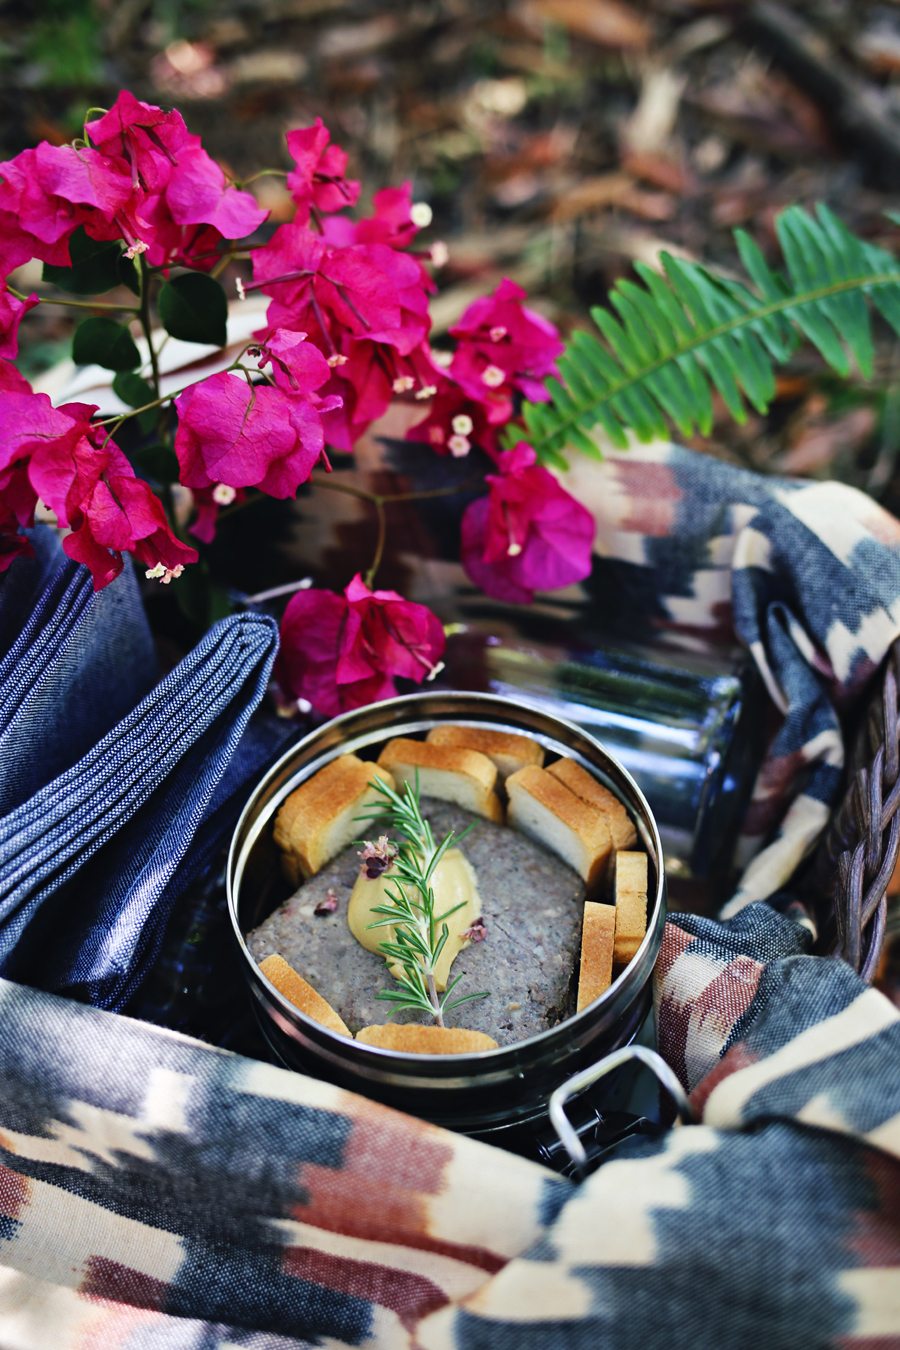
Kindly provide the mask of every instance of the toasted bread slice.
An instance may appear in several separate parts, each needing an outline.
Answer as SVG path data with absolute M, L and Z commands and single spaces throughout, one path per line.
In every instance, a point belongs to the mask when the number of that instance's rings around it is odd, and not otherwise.
M 577 1000 L 577 1012 L 581 1010 L 596 999 L 611 984 L 616 916 L 615 906 L 586 901 L 584 907 L 584 916 Z
M 544 748 L 536 741 L 525 735 L 500 731 L 485 727 L 477 727 L 447 724 L 441 724 L 428 731 L 427 741 L 436 744 L 474 749 L 489 757 L 496 766 L 501 782 L 511 774 L 528 765 L 543 766 Z
M 260 970 L 282 995 L 308 1017 L 332 1031 L 351 1038 L 352 1033 L 332 1006 L 278 954 L 271 954 L 260 963 Z
M 402 738 L 394 738 L 383 748 L 377 763 L 393 775 L 398 783 L 418 781 L 421 794 L 453 802 L 465 809 L 499 823 L 503 821 L 503 809 L 496 792 L 497 768 L 487 756 L 476 750 Z
M 425 1054 L 457 1054 L 474 1053 L 497 1048 L 497 1042 L 485 1033 L 461 1028 L 411 1024 L 386 1024 L 363 1027 L 356 1035 L 356 1040 L 366 1044 L 406 1053 Z
M 353 755 L 343 755 L 326 765 L 291 794 L 282 805 L 275 818 L 274 833 L 275 843 L 283 850 L 286 874 L 294 884 L 315 874 L 345 846 L 365 833 L 366 825 L 358 819 L 367 809 L 384 801 L 370 782 L 377 777 L 394 787 L 394 779 L 388 771 L 370 762 L 365 762 Z
M 613 847 L 606 816 L 591 808 L 559 780 L 544 769 L 529 766 L 511 775 L 506 784 L 509 800 L 509 822 L 556 853 L 584 879 L 589 891 L 593 890 L 603 878 Z
M 618 799 L 575 761 L 568 758 L 561 758 L 549 766 L 548 771 L 588 805 L 605 814 L 614 845 L 617 850 L 629 849 L 637 840 L 636 829 L 626 809 Z
M 646 933 L 648 902 L 648 862 L 646 853 L 622 851 L 615 853 L 615 894 L 616 926 L 614 948 L 614 959 L 617 964 L 625 964 L 633 958 Z

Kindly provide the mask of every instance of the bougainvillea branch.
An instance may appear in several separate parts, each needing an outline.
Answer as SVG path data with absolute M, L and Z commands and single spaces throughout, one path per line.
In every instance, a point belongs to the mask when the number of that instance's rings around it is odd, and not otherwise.
M 408 435 L 436 454 L 465 458 L 477 447 L 491 459 L 493 472 L 472 474 L 486 491 L 462 516 L 462 561 L 470 576 L 490 594 L 527 602 L 536 589 L 565 585 L 588 574 L 593 530 L 590 518 L 524 444 L 503 452 L 523 400 L 544 401 L 563 346 L 555 327 L 525 305 L 525 293 L 509 280 L 470 306 L 450 332 L 451 350 L 432 350 L 430 309 L 438 247 L 421 249 L 417 238 L 432 216 L 407 183 L 375 192 L 370 213 L 354 213 L 362 190 L 322 120 L 286 135 L 287 168 L 265 168 L 233 184 L 176 112 L 149 105 L 124 90 L 109 110 L 90 109 L 82 136 L 66 147 L 40 143 L 0 165 L 0 572 L 31 550 L 28 534 L 39 501 L 54 515 L 68 556 L 90 568 L 97 589 L 115 580 L 130 553 L 151 581 L 176 582 L 200 551 L 215 538 L 219 517 L 265 496 L 291 500 L 301 489 L 341 491 L 367 501 L 376 516 L 372 565 L 337 592 L 314 588 L 295 593 L 284 610 L 279 676 L 285 694 L 326 715 L 395 693 L 397 677 L 420 683 L 439 670 L 445 635 L 437 616 L 391 591 L 373 589 L 388 537 L 388 505 L 461 492 L 462 487 L 385 495 L 330 477 L 330 455 L 351 454 L 361 435 L 397 401 L 422 411 Z M 123 411 L 74 403 L 55 407 L 14 368 L 21 326 L 40 302 L 85 312 L 72 340 L 74 361 L 106 368 Z M 170 337 L 219 349 L 227 344 L 229 271 L 235 303 L 253 289 L 269 297 L 265 318 L 252 340 L 224 368 L 168 393 L 161 388 L 160 351 Z M 283 176 L 294 206 L 293 218 L 273 228 L 247 186 L 266 175 Z M 17 269 L 36 260 L 43 264 L 43 285 L 29 295 L 17 284 Z

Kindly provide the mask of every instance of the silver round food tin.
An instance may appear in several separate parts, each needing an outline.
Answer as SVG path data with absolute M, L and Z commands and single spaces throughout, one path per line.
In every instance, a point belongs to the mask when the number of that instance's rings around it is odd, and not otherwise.
M 491 1137 L 524 1123 L 546 1118 L 549 1096 L 580 1070 L 635 1040 L 650 1010 L 652 970 L 662 941 L 666 904 L 663 858 L 658 829 L 646 800 L 632 777 L 597 741 L 576 726 L 523 702 L 480 693 L 433 692 L 396 698 L 336 717 L 298 742 L 265 775 L 243 811 L 232 839 L 227 866 L 228 910 L 262 1029 L 270 1046 L 286 1065 L 331 1081 L 447 1127 Z M 273 838 L 273 817 L 288 795 L 325 764 L 346 752 L 375 760 L 383 743 L 394 736 L 418 737 L 442 721 L 529 734 L 552 754 L 571 756 L 613 792 L 630 811 L 651 864 L 647 933 L 635 957 L 594 1004 L 536 1036 L 496 1050 L 464 1055 L 412 1055 L 361 1044 L 335 1034 L 299 1011 L 265 978 L 250 953 L 244 936 L 286 899 L 291 889 L 283 878 Z

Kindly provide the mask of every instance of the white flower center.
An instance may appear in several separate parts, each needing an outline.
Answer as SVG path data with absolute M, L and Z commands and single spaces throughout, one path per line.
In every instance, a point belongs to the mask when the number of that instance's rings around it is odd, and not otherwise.
M 421 201 L 413 204 L 410 211 L 410 218 L 413 224 L 422 229 L 426 228 L 431 224 L 433 217 L 433 210 L 427 202 Z
M 505 374 L 500 368 L 494 365 L 490 365 L 486 367 L 481 376 L 482 382 L 490 388 L 498 388 L 505 382 Z
M 454 432 L 464 437 L 470 435 L 474 426 L 472 418 L 466 414 L 458 414 L 452 420 L 452 427 Z
M 173 569 L 167 569 L 163 563 L 159 562 L 153 568 L 149 569 L 145 572 L 146 579 L 159 579 L 162 585 L 167 585 L 173 580 L 181 576 L 184 570 L 183 565 L 179 564 Z

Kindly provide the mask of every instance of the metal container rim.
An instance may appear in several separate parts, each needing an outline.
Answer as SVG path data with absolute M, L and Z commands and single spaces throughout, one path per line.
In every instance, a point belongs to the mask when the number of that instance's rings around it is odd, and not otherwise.
M 263 775 L 245 805 L 232 834 L 226 865 L 226 899 L 232 930 L 246 967 L 244 977 L 263 986 L 269 999 L 329 1055 L 355 1067 L 358 1060 L 414 1074 L 426 1064 L 457 1071 L 452 1076 L 464 1077 L 467 1065 L 480 1077 L 479 1069 L 500 1071 L 533 1048 L 536 1052 L 556 1040 L 565 1028 L 586 1027 L 605 1009 L 615 1005 L 630 986 L 642 987 L 648 954 L 661 923 L 665 891 L 663 851 L 656 821 L 645 795 L 627 769 L 589 732 L 529 700 L 473 691 L 422 691 L 375 702 L 331 718 L 293 743 Z M 280 993 L 261 971 L 244 938 L 238 914 L 243 868 L 251 849 L 285 797 L 318 768 L 346 751 L 347 730 L 363 732 L 371 722 L 372 743 L 401 733 L 392 725 L 392 714 L 407 711 L 437 721 L 466 719 L 465 707 L 476 713 L 494 710 L 498 716 L 476 718 L 522 734 L 524 729 L 514 715 L 525 709 L 547 727 L 544 731 L 527 730 L 546 742 L 553 742 L 555 728 L 589 747 L 610 766 L 612 783 L 618 778 L 632 796 L 639 829 L 649 836 L 657 878 L 652 905 L 648 904 L 647 930 L 635 955 L 598 999 L 559 1023 L 525 1039 L 493 1049 L 461 1054 L 413 1054 L 371 1045 L 342 1036 L 310 1018 Z M 303 752 L 323 741 L 320 753 L 308 759 L 301 777 L 288 779 L 269 797 L 269 789 Z M 446 718 L 435 715 L 435 704 L 455 710 Z

